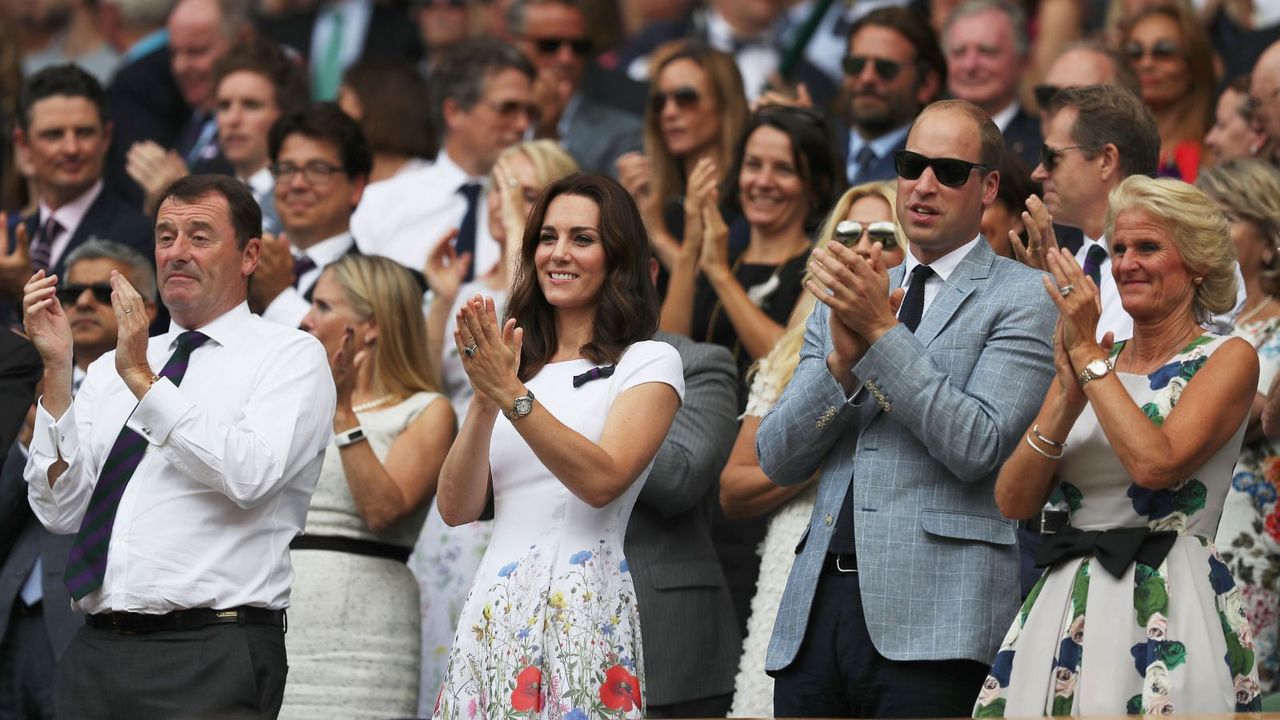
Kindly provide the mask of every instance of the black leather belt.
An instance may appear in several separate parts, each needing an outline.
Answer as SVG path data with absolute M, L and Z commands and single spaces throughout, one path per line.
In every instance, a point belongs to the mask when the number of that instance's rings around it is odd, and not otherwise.
M 1070 516 L 1069 511 L 1046 510 L 1029 519 L 1020 522 L 1020 527 L 1027 529 L 1032 532 L 1042 534 L 1055 534 L 1069 526 Z
M 856 554 L 826 553 L 822 568 L 822 573 L 829 575 L 849 575 L 857 572 Z
M 187 631 L 198 630 L 210 625 L 225 624 L 259 624 L 285 629 L 286 625 L 285 611 L 254 607 L 242 606 L 228 609 L 199 608 L 175 611 L 164 614 L 149 614 L 125 612 L 111 612 L 87 615 L 86 623 L 96 629 L 111 630 L 121 634 L 142 634 L 166 631 Z
M 337 536 L 313 535 L 298 535 L 290 542 L 291 550 L 324 550 L 394 560 L 401 563 L 406 563 L 413 549 L 381 542 Z

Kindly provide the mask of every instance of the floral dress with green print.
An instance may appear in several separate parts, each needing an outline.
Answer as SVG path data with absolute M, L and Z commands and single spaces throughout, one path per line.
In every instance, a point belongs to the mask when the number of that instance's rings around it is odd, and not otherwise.
M 1200 468 L 1169 488 L 1153 491 L 1133 484 L 1111 447 L 1091 408 L 1087 406 L 1069 435 L 1058 473 L 1074 527 L 1088 532 L 1140 526 L 1179 533 L 1169 553 L 1157 568 L 1133 562 L 1118 579 L 1092 557 L 1064 560 L 1048 569 L 1029 595 L 1007 633 L 974 706 L 974 717 L 1199 713 L 1257 711 L 1260 704 L 1252 636 L 1238 587 L 1212 542 L 1244 431 L 1244 426 Z M 1176 405 L 1183 390 L 1226 337 L 1206 334 L 1189 344 L 1163 366 L 1148 375 L 1115 373 L 1127 391 L 1154 424 L 1162 424 Z

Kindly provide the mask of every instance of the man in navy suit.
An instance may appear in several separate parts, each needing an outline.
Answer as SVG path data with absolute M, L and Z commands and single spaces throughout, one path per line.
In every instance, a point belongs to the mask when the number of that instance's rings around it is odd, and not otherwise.
M 848 131 L 840 136 L 850 185 L 894 178 L 893 152 L 904 148 L 911 124 L 922 108 L 937 98 L 946 81 L 947 68 L 935 34 L 924 18 L 903 8 L 885 7 L 871 12 L 859 19 L 850 30 L 848 50 L 843 62 L 845 73 L 843 84 L 844 110 Z
M 1028 63 L 1029 44 L 1026 27 L 1027 21 L 1023 10 L 1007 0 L 968 0 L 951 14 L 943 31 L 943 40 L 948 66 L 949 92 L 953 97 L 974 103 L 988 114 L 1000 129 L 1005 140 L 1007 152 L 1016 155 L 1029 170 L 1036 166 L 1041 138 L 1040 119 L 1024 110 L 1017 98 L 1023 69 Z
M 94 77 L 70 64 L 50 67 L 28 78 L 22 89 L 18 115 L 19 126 L 14 133 L 15 144 L 29 161 L 38 195 L 38 210 L 8 229 L 5 257 L 0 257 L 0 313 L 8 323 L 16 321 L 15 305 L 27 280 L 36 269 L 44 269 L 53 274 L 63 274 L 66 255 L 92 238 L 108 239 L 135 248 L 149 258 L 153 252 L 151 223 L 137 210 L 127 205 L 104 186 L 102 175 L 112 129 L 104 114 L 104 91 Z

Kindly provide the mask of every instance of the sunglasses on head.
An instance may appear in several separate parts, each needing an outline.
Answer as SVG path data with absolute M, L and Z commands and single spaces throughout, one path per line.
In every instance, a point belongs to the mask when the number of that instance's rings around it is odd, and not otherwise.
M 896 174 L 903 179 L 912 180 L 919 179 L 926 168 L 932 168 L 936 179 L 943 185 L 950 187 L 959 187 L 965 185 L 973 169 L 989 170 L 994 169 L 987 165 L 950 158 L 932 158 L 911 151 L 901 150 L 894 153 Z
M 700 93 L 692 87 L 681 87 L 669 92 L 658 91 L 651 95 L 650 101 L 652 109 L 655 114 L 660 113 L 665 109 L 668 99 L 674 101 L 678 109 L 685 110 L 695 107 L 700 102 Z
M 891 250 L 898 246 L 894 223 L 889 221 L 875 221 L 865 226 L 857 221 L 844 220 L 837 224 L 835 232 L 837 240 L 848 247 L 856 244 L 865 231 L 871 243 L 880 242 L 885 250 Z
M 110 283 L 95 283 L 91 284 L 69 283 L 57 288 L 56 296 L 62 305 L 74 305 L 78 300 L 85 290 L 91 290 L 94 298 L 97 303 L 110 306 L 112 289 Z
M 575 56 L 584 57 L 591 52 L 593 45 L 591 39 L 549 38 L 528 38 L 540 55 L 553 55 L 559 52 L 561 48 L 567 45 Z
M 902 68 L 901 64 L 895 61 L 858 55 L 847 55 L 842 60 L 842 66 L 845 74 L 852 76 L 860 76 L 869 62 L 872 64 L 875 74 L 883 80 L 888 81 L 892 80 L 898 75 Z
M 1061 154 L 1068 150 L 1081 149 L 1082 145 L 1066 146 L 1058 148 L 1054 148 L 1046 144 L 1042 144 L 1040 149 L 1039 160 L 1047 172 L 1052 173 L 1055 171 Z
M 1167 60 L 1183 56 L 1183 50 L 1175 43 L 1167 38 L 1156 41 L 1153 45 L 1147 47 L 1136 41 L 1132 41 L 1126 44 L 1123 49 L 1125 56 L 1132 62 L 1140 61 L 1144 56 L 1148 55 L 1155 60 Z
M 1049 106 L 1056 95 L 1062 88 L 1058 86 L 1047 84 L 1038 84 L 1033 89 L 1034 96 L 1038 107 L 1042 110 L 1046 110 Z

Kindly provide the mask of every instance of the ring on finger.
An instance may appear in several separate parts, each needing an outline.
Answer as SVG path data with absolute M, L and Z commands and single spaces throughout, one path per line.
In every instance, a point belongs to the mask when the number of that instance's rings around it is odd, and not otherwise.
M 475 344 L 469 344 L 462 348 L 463 353 L 468 357 L 472 357 L 477 351 L 479 347 Z
M 1074 289 L 1072 284 L 1067 284 L 1059 287 L 1058 289 L 1062 297 L 1068 296 Z
M 125 306 L 123 309 L 123 313 L 128 314 L 132 312 L 133 312 L 133 308 L 130 306 Z

